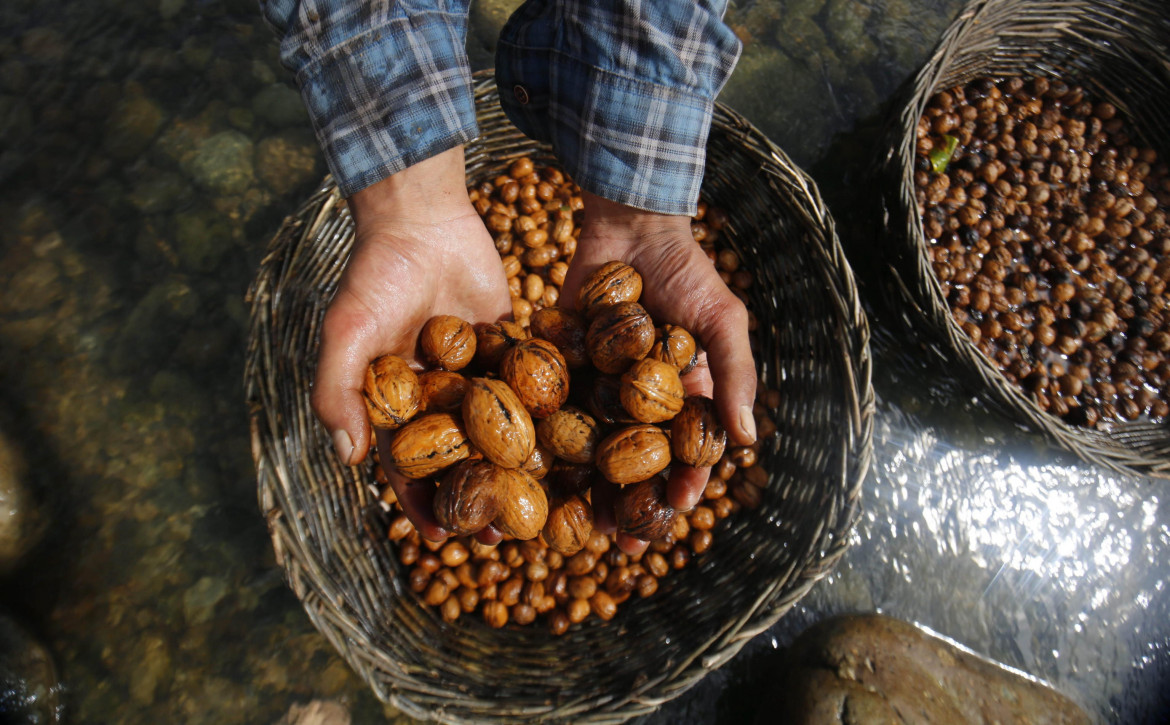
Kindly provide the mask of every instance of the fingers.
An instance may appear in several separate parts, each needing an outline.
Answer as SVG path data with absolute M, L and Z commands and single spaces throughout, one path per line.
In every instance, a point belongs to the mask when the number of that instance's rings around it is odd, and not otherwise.
M 736 445 L 750 445 L 756 441 L 756 429 L 752 412 L 757 382 L 756 370 L 748 338 L 748 315 L 744 304 L 728 293 L 720 296 L 700 317 L 695 332 L 705 348 L 713 386 L 713 398 L 729 436 Z
M 667 500 L 676 511 L 683 512 L 690 511 L 702 499 L 710 473 L 710 467 L 698 468 L 682 465 L 674 465 L 671 469 L 670 475 L 667 485 Z
M 438 524 L 433 512 L 433 503 L 436 487 L 430 479 L 415 480 L 401 476 L 394 468 L 383 461 L 382 466 L 396 495 L 398 502 L 404 513 L 424 539 L 431 541 L 442 541 L 450 534 Z M 377 435 L 379 448 L 388 451 L 391 437 L 388 431 L 378 430 Z
M 361 329 L 361 323 L 341 305 L 333 304 L 326 314 L 322 330 L 321 343 L 311 397 L 311 404 L 315 414 L 331 436 L 338 458 L 346 465 L 355 465 L 364 459 L 370 446 L 368 416 L 362 391 L 366 369 L 370 359 L 355 332 Z

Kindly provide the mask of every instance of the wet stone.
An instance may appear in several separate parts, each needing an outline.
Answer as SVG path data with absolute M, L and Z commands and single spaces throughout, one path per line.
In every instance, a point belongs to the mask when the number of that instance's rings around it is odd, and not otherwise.
M 285 195 L 297 190 L 307 184 L 316 182 L 322 174 L 319 149 L 314 137 L 308 132 L 287 131 L 275 136 L 266 138 L 256 146 L 255 165 L 258 177 L 278 195 Z
M 130 91 L 115 108 L 107 123 L 103 146 L 108 154 L 120 160 L 131 160 L 148 147 L 165 120 L 165 112 L 139 88 L 132 87 Z
M 239 131 L 230 130 L 218 133 L 199 144 L 198 150 L 189 165 L 189 170 L 195 180 L 202 186 L 214 193 L 224 195 L 237 194 L 242 192 L 250 186 L 254 179 L 253 156 L 253 145 L 250 139 Z
M 4 723 L 27 723 L 31 725 L 55 725 L 63 720 L 64 708 L 55 665 L 48 649 L 34 638 L 19 622 L 0 611 L 0 717 Z
M 179 174 L 170 172 L 140 173 L 127 198 L 142 214 L 158 214 L 170 211 L 183 203 L 190 196 L 191 190 L 190 184 Z
M 42 508 L 31 487 L 27 464 L 22 453 L 4 434 L 0 432 L 0 575 L 14 569 L 22 559 L 42 538 L 46 529 L 46 522 Z
M 208 210 L 197 210 L 176 214 L 174 218 L 174 227 L 175 250 L 182 265 L 187 268 L 199 271 L 209 271 L 215 268 L 232 247 L 231 231 L 220 216 Z
M 282 83 L 273 83 L 262 89 L 255 97 L 252 104 L 252 110 L 256 117 L 269 125 L 279 128 L 294 126 L 308 126 L 308 116 L 299 93 L 292 88 Z

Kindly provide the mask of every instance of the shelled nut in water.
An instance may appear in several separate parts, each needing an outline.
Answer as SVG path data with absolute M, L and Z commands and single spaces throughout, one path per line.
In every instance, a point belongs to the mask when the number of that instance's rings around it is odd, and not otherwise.
M 422 393 L 417 375 L 401 357 L 385 355 L 371 362 L 367 369 L 363 390 L 363 397 L 366 403 L 368 416 L 372 426 L 376 428 L 393 430 L 403 425 L 419 411 Z

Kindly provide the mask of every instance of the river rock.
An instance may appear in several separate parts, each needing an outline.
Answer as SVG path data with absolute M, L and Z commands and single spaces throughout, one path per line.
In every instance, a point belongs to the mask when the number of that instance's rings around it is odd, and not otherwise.
M 228 130 L 216 134 L 199 144 L 199 148 L 189 165 L 189 170 L 194 178 L 199 184 L 213 193 L 223 195 L 239 194 L 248 188 L 254 180 L 253 147 L 252 141 L 244 134 L 235 130 Z
M 322 174 L 319 149 L 315 139 L 310 132 L 290 130 L 263 140 L 257 145 L 255 157 L 255 166 L 258 177 L 278 195 L 285 195 L 319 179 Z
M 0 611 L 0 722 L 33 725 L 54 725 L 62 720 L 64 714 L 60 686 L 52 656 L 47 649 L 13 618 Z
M 1090 725 L 1091 719 L 1074 701 L 1043 683 L 1003 667 L 906 622 L 881 615 L 844 615 L 823 621 L 803 632 L 789 649 L 775 680 L 776 701 L 761 709 L 757 722 L 772 722 L 776 713 L 784 713 L 783 721 L 796 725 L 842 725 L 849 723 L 995 723 Z
M 300 95 L 296 90 L 282 83 L 273 83 L 264 87 L 255 97 L 252 103 L 252 109 L 255 116 L 270 125 L 278 128 L 308 125 L 308 116 Z
M 30 486 L 27 464 L 22 454 L 9 440 L 7 436 L 0 434 L 0 575 L 13 570 L 26 553 L 38 543 L 46 528 L 43 511 Z
M 107 123 L 103 144 L 107 153 L 119 160 L 130 160 L 134 158 L 149 146 L 165 119 L 165 114 L 161 107 L 149 97 L 137 86 L 131 83 L 127 93 L 115 108 Z

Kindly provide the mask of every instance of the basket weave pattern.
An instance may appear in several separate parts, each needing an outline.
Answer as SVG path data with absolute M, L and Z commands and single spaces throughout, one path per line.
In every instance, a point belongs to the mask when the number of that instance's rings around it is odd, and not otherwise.
M 749 639 L 768 628 L 833 567 L 847 547 L 847 536 L 858 515 L 860 484 L 869 466 L 873 407 L 867 325 L 831 220 L 811 180 L 739 115 L 719 106 L 710 135 L 705 197 L 731 215 L 725 238 L 756 270 L 752 307 L 760 321 L 758 362 L 764 381 L 784 395 L 776 418 L 780 433 L 760 458 L 772 475 L 760 507 L 731 517 L 716 528 L 713 548 L 686 568 L 663 578 L 656 596 L 624 603 L 610 623 L 593 618 L 557 638 L 538 626 L 493 631 L 474 617 L 447 624 L 406 587 L 386 533 L 388 521 L 371 492 L 372 468 L 340 466 L 308 403 L 320 324 L 353 242 L 353 224 L 332 183 L 327 181 L 278 231 L 250 289 L 252 323 L 246 378 L 260 505 L 268 521 L 277 560 L 315 625 L 382 699 L 414 717 L 452 722 L 529 721 L 619 722 L 649 713 L 734 656 Z M 466 149 L 469 180 L 503 171 L 512 159 L 526 155 L 538 163 L 554 163 L 549 150 L 520 135 L 499 110 L 493 78 L 481 75 L 475 84 L 481 137 Z
M 1160 0 L 976 0 L 970 3 L 946 32 L 931 57 L 916 76 L 887 132 L 887 154 L 882 163 L 891 248 L 888 252 L 897 295 L 907 315 L 939 344 L 952 367 L 977 391 L 983 392 L 1012 418 L 1047 434 L 1052 440 L 1086 460 L 1114 469 L 1170 477 L 1170 428 L 1142 421 L 1109 423 L 1095 430 L 1071 425 L 1039 408 L 1020 388 L 1006 379 L 994 363 L 985 357 L 954 320 L 932 268 L 929 246 L 919 217 L 914 188 L 915 132 L 918 120 L 934 93 L 984 77 L 999 78 L 1018 76 L 1046 77 L 1080 85 L 1097 99 L 1110 101 L 1127 117 L 1140 139 L 1166 157 L 1170 120 L 1170 4 Z

